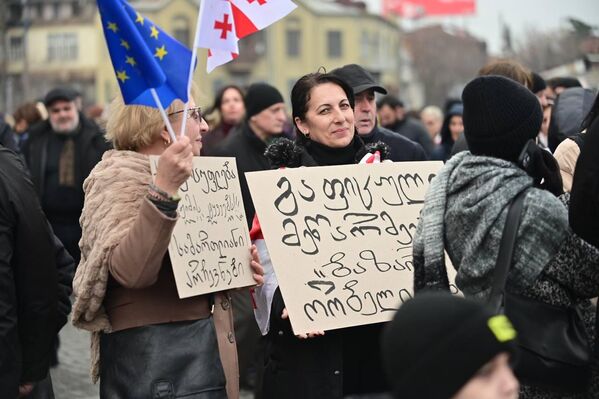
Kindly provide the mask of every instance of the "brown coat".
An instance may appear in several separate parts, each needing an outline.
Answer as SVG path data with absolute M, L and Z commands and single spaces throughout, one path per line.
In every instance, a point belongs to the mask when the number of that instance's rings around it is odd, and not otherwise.
M 179 300 L 167 250 L 176 219 L 169 218 L 157 209 L 146 197 L 147 187 L 151 180 L 149 157 L 131 151 L 108 151 L 84 183 L 85 204 L 81 219 L 83 234 L 80 244 L 82 256 L 74 281 L 75 302 L 73 308 L 73 325 L 92 332 L 92 378 L 97 382 L 99 367 L 99 334 L 145 325 L 185 320 L 193 320 L 210 317 L 211 311 L 207 295 Z M 221 360 L 226 376 L 228 398 L 235 399 L 239 397 L 237 353 L 234 340 L 232 310 L 228 293 L 220 293 L 215 296 L 215 302 L 212 314 L 216 329 Z

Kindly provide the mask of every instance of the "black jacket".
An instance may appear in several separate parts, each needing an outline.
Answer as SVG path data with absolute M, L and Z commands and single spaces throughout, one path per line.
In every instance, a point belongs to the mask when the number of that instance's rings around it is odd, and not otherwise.
M 251 227 L 255 211 L 244 172 L 270 170 L 270 164 L 268 160 L 264 155 L 267 144 L 256 136 L 247 123 L 243 123 L 240 127 L 229 134 L 225 140 L 214 150 L 213 155 L 218 156 L 235 157 L 238 171 L 242 195 L 248 226 Z
M 365 144 L 375 143 L 381 141 L 389 146 L 390 152 L 388 158 L 389 159 L 395 162 L 402 161 L 422 161 L 428 158 L 421 145 L 397 133 L 379 126 L 377 126 L 368 134 L 359 136 Z
M 423 124 L 409 117 L 405 119 L 397 122 L 391 126 L 385 126 L 387 129 L 400 134 L 421 145 L 428 157 L 429 157 L 434 148 L 434 143 Z
M 3 397 L 16 398 L 19 384 L 41 380 L 47 376 L 56 334 L 66 322 L 70 307 L 71 282 L 74 264 L 72 259 L 53 235 L 39 204 L 33 185 L 22 162 L 14 152 L 0 147 L 0 391 Z
M 551 111 L 551 116 L 548 131 L 548 146 L 552 153 L 553 153 L 561 142 L 567 138 L 575 135 L 581 131 L 581 127 L 583 120 L 591 109 L 595 96 L 592 90 L 579 87 L 575 87 L 564 90 L 556 99 Z
M 281 313 L 285 306 L 279 287 L 274 294 L 270 315 L 270 328 L 265 340 L 265 363 L 262 395 L 262 399 L 342 399 L 345 395 L 384 392 L 389 390 L 383 374 L 379 337 L 383 327 L 383 323 L 352 327 L 329 331 L 323 336 L 301 340 L 294 335 L 288 319 L 281 319 Z M 353 144 L 353 154 L 342 154 L 338 149 L 327 152 L 322 145 L 308 145 L 302 154 L 300 162 L 302 166 L 337 165 L 352 163 L 363 145 L 356 137 Z
M 107 142 L 101 129 L 92 121 L 80 114 L 80 127 L 79 131 L 75 137 L 75 177 L 77 186 L 82 188 L 83 182 L 87 177 L 93 168 L 101 159 L 103 153 L 112 147 Z M 50 123 L 46 120 L 31 127 L 29 134 L 29 138 L 23 148 L 23 153 L 31 174 L 31 178 L 38 194 L 42 199 L 45 188 L 45 178 L 47 169 L 48 149 L 48 142 L 51 135 L 55 134 L 52 130 Z
M 569 222 L 574 232 L 586 241 L 599 248 L 599 161 L 599 118 L 596 118 L 584 135 L 584 144 L 581 148 L 581 152 L 578 158 L 574 175 L 571 193 L 571 199 L 569 211 Z
M 0 145 L 1 145 L 14 151 L 17 152 L 19 151 L 17 142 L 14 137 L 13 132 L 9 125 L 5 121 L 0 120 Z

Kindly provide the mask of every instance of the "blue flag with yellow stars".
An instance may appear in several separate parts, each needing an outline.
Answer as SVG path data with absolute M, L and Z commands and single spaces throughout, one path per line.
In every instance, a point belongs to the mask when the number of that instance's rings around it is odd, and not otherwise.
M 173 100 L 179 99 L 186 103 L 188 98 L 187 89 L 191 51 L 175 39 L 168 35 L 151 21 L 137 12 L 125 0 L 97 0 L 105 38 L 115 72 L 125 103 L 158 107 L 150 92 L 152 88 L 156 89 L 159 98 L 165 108 L 169 106 Z

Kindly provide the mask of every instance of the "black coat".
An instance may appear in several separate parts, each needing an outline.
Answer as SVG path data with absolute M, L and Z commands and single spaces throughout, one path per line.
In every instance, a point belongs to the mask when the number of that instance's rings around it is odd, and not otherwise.
M 79 223 L 79 217 L 84 203 L 83 183 L 93 168 L 101 159 L 104 152 L 110 148 L 100 128 L 92 121 L 80 114 L 80 124 L 78 132 L 73 136 L 75 148 L 74 170 L 75 174 L 75 187 L 61 188 L 56 177 L 53 181 L 48 179 L 48 172 L 59 170 L 59 155 L 64 141 L 53 132 L 49 121 L 43 121 L 33 126 L 29 132 L 29 137 L 23 147 L 23 154 L 28 165 L 33 183 L 38 194 L 44 210 L 55 232 L 78 264 L 80 253 L 78 245 L 81 235 L 81 229 Z
M 0 147 L 0 391 L 3 397 L 16 398 L 19 384 L 41 380 L 47 375 L 56 335 L 66 322 L 70 307 L 69 299 L 74 263 L 61 244 L 53 235 L 40 206 L 32 183 L 22 162 L 14 152 Z
M 389 146 L 389 159 L 395 162 L 402 161 L 423 161 L 428 158 L 421 145 L 397 133 L 379 126 L 376 126 L 369 134 L 359 136 L 365 144 L 375 143 L 381 141 Z
M 391 126 L 385 126 L 387 129 L 400 134 L 421 145 L 428 158 L 434 149 L 434 143 L 424 125 L 418 121 L 408 117 L 409 118 L 399 121 Z
M 103 153 L 111 147 L 104 137 L 104 135 L 100 128 L 92 121 L 80 114 L 80 129 L 78 133 L 75 137 L 75 173 L 76 185 L 82 189 L 83 182 L 97 163 L 101 160 Z M 47 161 L 48 157 L 48 143 L 50 136 L 56 134 L 52 130 L 50 123 L 46 120 L 31 127 L 29 133 L 29 137 L 23 148 L 23 153 L 31 174 L 31 178 L 38 194 L 42 199 L 45 188 L 45 178 L 48 167 Z
M 388 391 L 388 386 L 384 378 L 380 353 L 379 337 L 384 324 L 380 323 L 328 331 L 322 336 L 303 340 L 294 336 L 289 319 L 281 319 L 282 310 L 285 306 L 279 287 L 274 294 L 270 317 L 270 326 L 265 342 L 265 363 L 262 390 L 262 399 L 339 399 L 351 394 L 382 392 Z M 308 150 L 303 152 L 301 159 L 301 166 L 312 166 L 338 164 L 348 164 L 333 161 L 341 159 L 356 159 L 350 153 L 348 158 L 337 152 L 333 154 L 323 154 L 321 146 L 319 149 L 308 146 Z M 358 152 L 363 144 L 359 139 L 354 139 L 354 154 Z
M 576 164 L 571 193 L 571 199 L 569 211 L 569 223 L 575 233 L 588 242 L 599 248 L 599 133 L 599 118 L 596 118 L 584 135 L 584 142 L 578 141 L 579 145 L 582 144 L 581 151 Z
M 256 136 L 247 123 L 243 123 L 239 128 L 232 131 L 222 143 L 213 151 L 214 156 L 236 157 L 237 167 L 248 227 L 252 227 L 251 226 L 255 211 L 246 178 L 244 172 L 270 170 L 270 164 L 268 160 L 264 155 L 267 144 Z
M 14 133 L 8 124 L 0 119 L 0 145 L 1 145 L 14 151 L 17 152 L 19 151 L 18 145 L 14 137 Z

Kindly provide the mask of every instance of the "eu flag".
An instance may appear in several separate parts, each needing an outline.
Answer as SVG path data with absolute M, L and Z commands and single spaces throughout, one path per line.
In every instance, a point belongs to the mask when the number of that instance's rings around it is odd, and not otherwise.
M 170 105 L 173 100 L 180 99 L 184 102 L 188 100 L 187 89 L 191 52 L 182 44 L 168 35 L 151 21 L 137 12 L 125 0 L 97 0 L 105 38 L 115 72 L 125 104 L 136 104 L 157 107 L 155 102 L 150 92 L 152 88 L 156 89 L 158 96 L 164 107 Z

